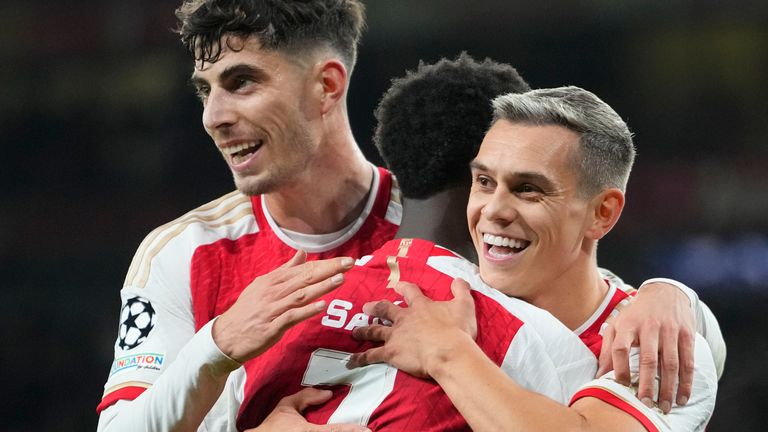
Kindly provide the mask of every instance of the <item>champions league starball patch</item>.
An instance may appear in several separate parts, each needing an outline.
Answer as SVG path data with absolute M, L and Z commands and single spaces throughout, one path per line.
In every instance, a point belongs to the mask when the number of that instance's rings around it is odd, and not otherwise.
M 129 350 L 135 348 L 145 341 L 155 324 L 156 313 L 149 300 L 138 296 L 129 298 L 121 310 L 119 331 L 117 343 L 122 350 Z

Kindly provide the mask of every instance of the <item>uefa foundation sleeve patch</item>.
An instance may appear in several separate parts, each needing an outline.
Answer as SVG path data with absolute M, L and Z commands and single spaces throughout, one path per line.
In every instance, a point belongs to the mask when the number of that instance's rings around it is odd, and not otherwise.
M 117 344 L 120 349 L 127 351 L 135 348 L 142 344 L 147 338 L 155 325 L 156 313 L 149 300 L 139 296 L 135 296 L 127 300 L 121 311 Z

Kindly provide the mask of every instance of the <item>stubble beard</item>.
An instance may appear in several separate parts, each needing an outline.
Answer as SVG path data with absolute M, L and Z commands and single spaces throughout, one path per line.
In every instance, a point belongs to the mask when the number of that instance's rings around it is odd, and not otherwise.
M 244 176 L 239 176 L 233 172 L 233 177 L 236 188 L 245 195 L 252 196 L 277 192 L 282 188 L 294 183 L 297 178 L 304 172 L 314 157 L 312 138 L 305 127 L 297 127 L 293 134 L 286 142 L 286 148 L 279 154 L 291 156 L 278 162 L 274 162 L 264 171 Z

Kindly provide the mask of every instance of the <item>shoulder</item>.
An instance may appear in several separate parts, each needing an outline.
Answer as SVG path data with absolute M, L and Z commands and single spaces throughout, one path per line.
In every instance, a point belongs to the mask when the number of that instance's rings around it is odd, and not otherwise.
M 200 246 L 211 243 L 223 238 L 236 238 L 250 232 L 257 231 L 250 198 L 237 191 L 234 191 L 197 208 L 176 219 L 156 228 L 145 237 L 134 256 L 124 285 L 143 287 L 147 284 L 152 268 L 163 262 L 174 267 L 187 267 L 194 252 Z

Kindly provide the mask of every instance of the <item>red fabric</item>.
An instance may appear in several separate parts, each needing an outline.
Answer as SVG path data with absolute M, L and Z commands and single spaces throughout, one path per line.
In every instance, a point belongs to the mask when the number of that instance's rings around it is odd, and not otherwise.
M 582 332 L 579 336 L 583 343 L 592 351 L 595 356 L 599 358 L 602 345 L 602 335 L 599 334 L 602 324 L 609 318 L 610 314 L 616 307 L 619 303 L 630 296 L 624 291 L 617 288 L 609 303 L 595 322 L 588 328 Z
M 261 204 L 261 196 L 251 197 L 254 215 L 260 231 L 233 240 L 223 239 L 197 248 L 192 259 L 190 281 L 196 332 L 212 319 L 227 310 L 237 299 L 242 291 L 257 277 L 270 272 L 284 263 L 294 256 L 296 250 L 285 244 L 270 228 Z M 399 227 L 385 219 L 390 199 L 392 183 L 391 173 L 379 167 L 379 187 L 371 213 L 355 235 L 337 248 L 324 252 L 307 254 L 307 260 L 315 260 L 345 256 L 357 258 L 369 254 L 394 237 Z
M 119 400 L 134 400 L 147 389 L 143 387 L 124 387 L 105 395 L 95 411 L 99 414 L 105 409 L 117 402 Z
M 603 401 L 629 414 L 641 423 L 648 432 L 658 432 L 658 428 L 652 423 L 650 419 L 637 408 L 610 392 L 604 389 L 596 388 L 587 388 L 576 393 L 572 398 L 569 405 L 573 405 L 578 400 L 584 397 L 594 397 Z
M 351 324 L 369 320 L 362 313 L 363 304 L 376 298 L 402 302 L 402 297 L 387 286 L 390 282 L 392 258 L 398 255 L 400 240 L 393 240 L 385 245 L 365 266 L 356 267 L 345 274 L 345 283 L 324 298 L 329 306 L 341 305 L 337 328 L 323 324 L 323 314 L 299 324 L 288 331 L 274 347 L 245 365 L 247 375 L 244 400 L 237 422 L 238 429 L 242 430 L 257 426 L 274 407 L 280 398 L 299 391 L 313 353 L 320 348 L 348 353 L 359 352 L 374 346 L 371 342 L 356 341 L 351 336 Z M 439 386 L 434 381 L 421 379 L 396 371 L 394 387 L 377 407 L 372 407 L 367 427 L 377 431 L 470 431 L 469 427 Z M 523 323 L 500 305 L 482 294 L 473 291 L 478 317 L 478 344 L 497 365 L 501 364 L 511 342 Z M 445 251 L 424 240 L 414 240 L 408 250 L 407 257 L 396 257 L 399 280 L 417 283 L 427 296 L 436 300 L 447 300 L 451 298 L 450 286 L 453 278 L 423 264 L 434 250 L 442 257 Z M 311 407 L 304 412 L 309 422 L 325 424 L 350 393 L 350 387 L 345 385 L 329 386 L 334 393 L 331 400 L 318 407 Z

